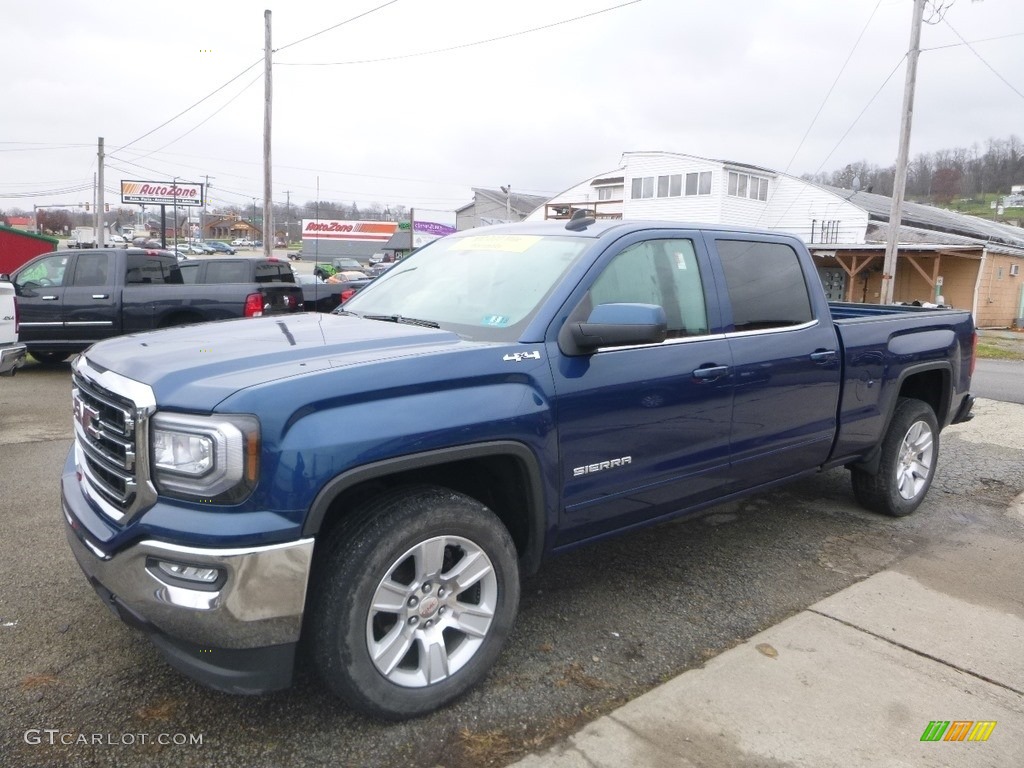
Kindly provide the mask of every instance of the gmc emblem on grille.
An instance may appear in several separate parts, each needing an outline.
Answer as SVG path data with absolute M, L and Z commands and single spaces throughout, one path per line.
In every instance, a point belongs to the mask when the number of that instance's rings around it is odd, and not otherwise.
M 99 411 L 83 402 L 76 390 L 73 399 L 73 405 L 75 418 L 87 435 L 97 441 L 100 436 L 100 430 L 98 425 L 99 419 Z

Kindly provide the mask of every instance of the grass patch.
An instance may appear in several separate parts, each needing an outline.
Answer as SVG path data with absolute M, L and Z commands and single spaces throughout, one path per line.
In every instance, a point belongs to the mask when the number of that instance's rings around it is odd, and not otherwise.
M 987 359 L 1010 360 L 1024 360 L 1024 338 L 1021 342 L 1008 341 L 1004 343 L 997 341 L 988 340 L 984 341 L 979 341 L 977 345 L 977 354 L 979 358 Z

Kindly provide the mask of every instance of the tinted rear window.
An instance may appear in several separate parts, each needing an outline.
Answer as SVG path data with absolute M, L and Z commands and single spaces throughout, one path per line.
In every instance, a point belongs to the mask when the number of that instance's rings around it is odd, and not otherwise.
M 800 325 L 813 319 L 806 283 L 796 250 L 785 244 L 748 241 L 716 240 L 716 246 L 725 275 L 736 331 L 747 331 Z

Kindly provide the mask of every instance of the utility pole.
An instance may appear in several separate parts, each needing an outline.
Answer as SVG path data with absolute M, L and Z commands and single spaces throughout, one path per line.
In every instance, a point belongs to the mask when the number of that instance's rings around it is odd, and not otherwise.
M 894 182 L 894 188 L 889 220 L 889 230 L 884 260 L 880 304 L 889 304 L 893 302 L 895 277 L 898 253 L 898 239 L 905 193 L 906 179 L 917 67 L 920 50 L 920 38 L 924 9 L 926 0 L 914 0 L 914 6 L 902 111 L 899 145 Z
M 206 236 L 205 225 L 205 221 L 207 213 L 207 205 L 209 194 L 211 176 L 205 175 L 206 184 L 204 188 L 203 205 L 201 215 L 201 232 L 200 230 L 201 239 L 205 241 Z
M 506 223 L 512 223 L 511 210 L 511 185 L 499 187 L 506 194 Z
M 272 199 L 271 130 L 272 102 L 272 58 L 271 35 L 271 10 L 265 10 L 265 100 L 264 123 L 264 189 L 263 244 L 264 257 L 271 258 L 274 236 L 272 213 Z
M 286 198 L 286 212 L 285 216 L 286 238 L 286 244 L 290 244 L 291 240 L 290 223 L 291 219 L 290 208 L 290 197 L 291 191 L 289 190 L 285 190 Z
M 103 137 L 98 137 L 98 163 L 96 197 L 96 248 L 104 248 L 104 141 Z

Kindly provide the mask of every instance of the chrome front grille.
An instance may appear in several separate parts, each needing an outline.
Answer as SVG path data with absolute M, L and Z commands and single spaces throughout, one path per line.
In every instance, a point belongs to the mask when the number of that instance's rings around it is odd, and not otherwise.
M 148 477 L 148 461 L 146 447 L 148 443 L 148 415 L 155 405 L 150 388 L 109 372 L 94 372 L 82 355 L 75 364 L 72 394 L 76 448 L 76 460 L 87 494 L 106 515 L 116 521 L 135 512 L 145 503 L 151 502 L 156 496 Z M 133 390 L 144 402 L 137 402 L 129 395 Z

